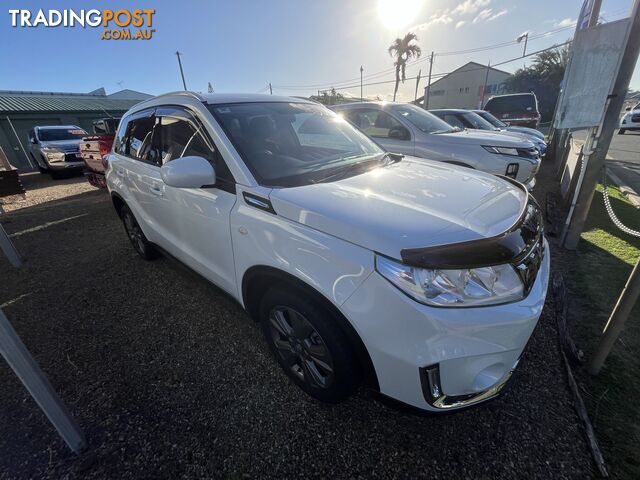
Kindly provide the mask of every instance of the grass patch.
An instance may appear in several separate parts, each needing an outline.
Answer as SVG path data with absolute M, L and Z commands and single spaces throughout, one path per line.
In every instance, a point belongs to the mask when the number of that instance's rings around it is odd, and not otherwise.
M 622 232 L 611 221 L 604 206 L 600 184 L 595 195 L 582 238 L 577 250 L 569 259 L 568 284 L 572 299 L 572 306 L 577 308 L 572 312 L 572 332 L 578 345 L 584 350 L 588 361 L 597 347 L 604 326 L 640 254 L 640 240 Z M 583 376 L 588 389 L 584 397 L 587 407 L 612 474 L 614 478 L 636 479 L 640 477 L 640 377 L 640 305 L 636 304 L 626 326 L 600 374 L 596 377 Z M 609 193 L 613 209 L 620 220 L 626 225 L 640 231 L 640 211 L 628 202 L 618 189 L 609 186 Z

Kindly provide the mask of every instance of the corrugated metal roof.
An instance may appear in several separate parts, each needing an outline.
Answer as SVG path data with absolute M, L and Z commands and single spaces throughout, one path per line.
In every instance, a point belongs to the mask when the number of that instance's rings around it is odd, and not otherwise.
M 120 111 L 127 110 L 132 106 L 139 102 L 139 100 L 110 99 L 105 97 L 97 96 L 33 95 L 4 95 L 0 93 L 0 112 L 49 112 L 53 111 L 60 112 L 87 111 Z

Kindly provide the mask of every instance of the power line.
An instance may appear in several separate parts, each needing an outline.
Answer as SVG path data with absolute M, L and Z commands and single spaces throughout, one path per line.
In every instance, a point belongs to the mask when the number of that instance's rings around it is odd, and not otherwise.
M 344 90 L 352 87 L 351 83 L 360 80 L 360 76 L 337 82 L 328 82 L 315 84 L 301 85 L 273 85 L 274 88 L 285 90 L 326 90 L 333 88 Z M 492 50 L 514 45 L 518 43 L 516 39 L 508 41 L 470 49 L 454 51 L 435 53 L 434 57 L 440 57 L 466 54 Z M 529 36 L 529 41 L 545 38 L 575 28 L 575 23 Z M 372 80 L 394 72 L 395 66 L 387 69 L 364 76 L 362 80 Z M 423 63 L 424 59 L 421 58 L 407 63 L 406 68 L 411 67 Z M 611 17 L 626 11 L 629 9 L 623 8 L 611 12 L 607 12 L 607 16 Z M 394 83 L 394 80 L 383 82 L 376 82 L 364 84 L 362 86 L 373 85 L 377 85 L 387 83 Z M 448 73 L 442 74 L 435 74 L 431 77 L 437 77 L 447 75 Z M 414 77 L 404 79 L 406 80 L 415 79 Z M 495 66 L 503 64 L 503 63 L 493 65 Z M 527 58 L 521 56 L 517 58 Z M 509 60 L 507 64 L 514 60 Z

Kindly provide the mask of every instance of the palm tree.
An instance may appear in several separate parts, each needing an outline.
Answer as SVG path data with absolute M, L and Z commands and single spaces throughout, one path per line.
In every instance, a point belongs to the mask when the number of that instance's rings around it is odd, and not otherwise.
M 395 86 L 393 100 L 395 102 L 400 80 L 404 83 L 406 78 L 405 73 L 406 65 L 409 60 L 413 58 L 419 58 L 421 55 L 421 48 L 417 45 L 410 42 L 419 40 L 414 33 L 409 32 L 401 39 L 397 37 L 388 49 L 390 55 L 395 58 L 394 64 L 396 76 L 395 81 Z

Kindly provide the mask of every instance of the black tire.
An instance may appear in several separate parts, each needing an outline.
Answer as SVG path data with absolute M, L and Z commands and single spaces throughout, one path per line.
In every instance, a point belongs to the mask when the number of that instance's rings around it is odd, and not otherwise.
M 626 131 L 626 129 L 620 129 L 618 133 L 618 134 L 622 134 L 621 135 L 625 133 Z
M 149 261 L 158 257 L 159 253 L 149 241 L 148 241 L 133 214 L 128 206 L 124 205 L 120 211 L 120 215 L 126 232 L 128 237 L 137 253 L 145 260 Z
M 338 403 L 347 398 L 359 383 L 361 376 L 361 369 L 354 353 L 353 347 L 330 312 L 304 292 L 281 285 L 273 287 L 265 294 L 260 303 L 260 321 L 263 332 L 270 349 L 285 372 L 293 382 L 308 394 L 318 400 L 329 403 Z M 282 312 L 290 327 L 295 325 L 291 311 L 303 318 L 312 328 L 297 328 L 305 332 L 300 335 L 292 334 L 296 340 L 285 340 L 286 337 L 273 321 L 278 310 Z M 290 309 L 285 314 L 281 309 Z M 318 379 L 324 377 L 324 383 Z

